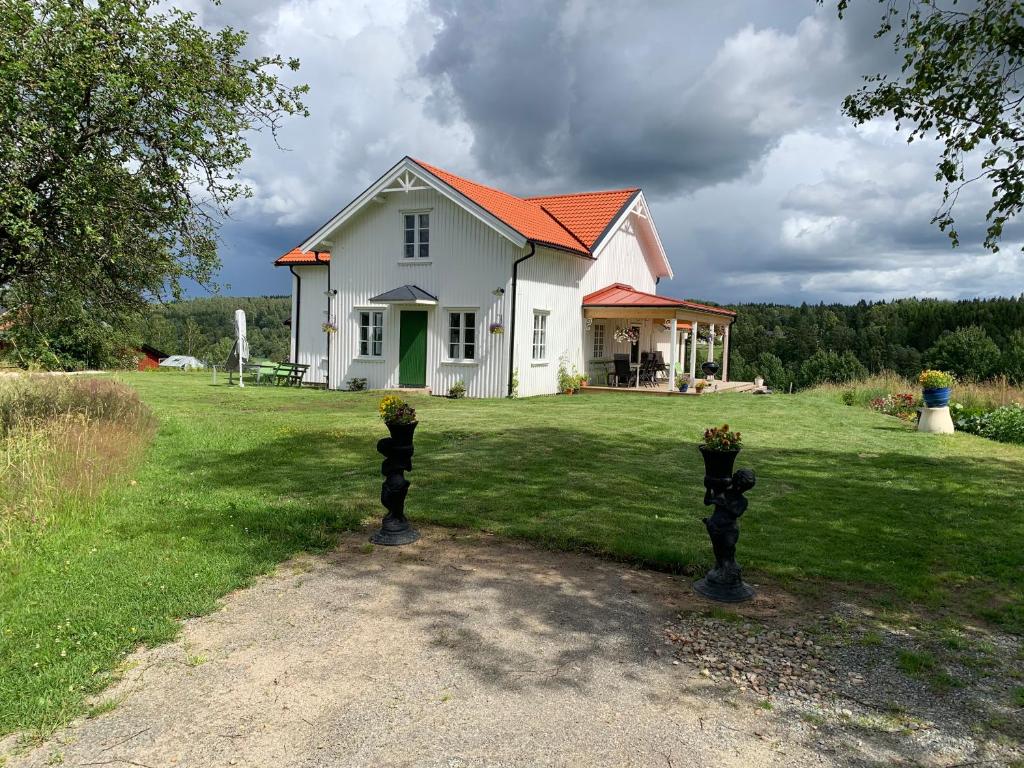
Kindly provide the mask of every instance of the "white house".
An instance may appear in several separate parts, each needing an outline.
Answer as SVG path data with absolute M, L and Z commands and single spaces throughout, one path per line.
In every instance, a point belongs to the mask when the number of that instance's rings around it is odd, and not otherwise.
M 515 197 L 406 156 L 301 244 L 274 262 L 292 271 L 291 360 L 311 366 L 305 380 L 344 390 L 352 379 L 366 379 L 369 388 L 424 388 L 441 395 L 462 380 L 470 397 L 499 397 L 509 394 L 515 381 L 520 396 L 556 393 L 559 361 L 590 373 L 592 384 L 605 384 L 603 362 L 622 351 L 638 362 L 642 350 L 660 350 L 671 371 L 679 360 L 696 376 L 699 338 L 718 337 L 724 340 L 722 379 L 727 379 L 728 331 L 736 315 L 728 310 L 656 295 L 658 279 L 672 277 L 672 269 L 640 188 L 526 198 Z M 640 332 L 637 342 L 615 340 L 616 330 L 630 328 Z M 704 340 L 709 355 L 715 348 Z

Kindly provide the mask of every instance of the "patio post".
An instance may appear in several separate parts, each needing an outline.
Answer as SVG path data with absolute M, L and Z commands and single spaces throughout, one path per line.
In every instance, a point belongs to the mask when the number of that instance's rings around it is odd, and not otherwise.
M 670 338 L 669 361 L 669 370 L 667 375 L 669 392 L 675 388 L 675 372 L 678 342 L 678 322 L 674 314 L 670 321 Z
M 708 345 L 707 362 L 713 362 L 714 360 L 715 328 L 715 324 L 709 324 L 708 329 L 709 340 Z
M 695 318 L 691 324 L 690 357 L 690 377 L 692 381 L 696 382 L 696 362 L 697 352 L 698 330 L 698 322 Z
M 728 383 L 729 346 L 729 340 L 731 324 L 725 324 L 723 332 L 722 381 Z

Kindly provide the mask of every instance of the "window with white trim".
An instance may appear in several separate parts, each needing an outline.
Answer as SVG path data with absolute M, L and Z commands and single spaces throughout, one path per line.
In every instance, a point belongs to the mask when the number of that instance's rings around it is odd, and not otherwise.
M 448 353 L 449 359 L 471 361 L 476 359 L 475 351 L 476 345 L 476 311 L 451 311 L 449 315 L 449 348 Z
M 544 312 L 534 311 L 533 321 L 532 360 L 546 360 L 546 329 L 548 313 Z
M 383 311 L 359 311 L 359 355 L 365 357 L 381 357 L 383 353 Z
M 403 214 L 404 230 L 404 259 L 420 258 L 426 259 L 430 257 L 430 212 L 419 212 Z
M 605 326 L 602 324 L 595 324 L 593 327 L 593 358 L 602 358 L 605 354 Z

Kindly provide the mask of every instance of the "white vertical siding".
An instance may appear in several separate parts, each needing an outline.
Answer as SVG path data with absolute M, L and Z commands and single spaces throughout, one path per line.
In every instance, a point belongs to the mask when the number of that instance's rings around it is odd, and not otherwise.
M 291 332 L 293 340 L 297 338 L 298 346 L 297 353 L 293 352 L 292 360 L 300 364 L 305 364 L 310 366 L 304 379 L 305 383 L 325 383 L 327 375 L 327 336 L 322 327 L 327 318 L 327 268 L 323 266 L 306 266 L 295 266 L 295 272 L 301 279 L 300 291 L 295 290 L 296 281 L 293 276 L 293 307 Z M 298 327 L 296 328 L 296 304 L 299 304 Z
M 338 294 L 334 301 L 333 313 L 340 331 L 332 336 L 331 388 L 345 388 L 352 377 L 366 378 L 370 388 L 394 388 L 398 387 L 400 312 L 425 310 L 428 314 L 428 332 L 426 386 L 436 394 L 445 394 L 458 379 L 465 383 L 469 397 L 501 397 L 506 391 L 508 334 L 490 335 L 487 329 L 491 322 L 509 323 L 508 307 L 511 266 L 520 249 L 457 205 L 430 189 L 405 193 L 388 193 L 383 203 L 370 203 L 332 237 L 331 281 Z M 391 304 L 376 307 L 384 311 L 384 355 L 376 361 L 358 357 L 358 321 L 360 308 L 370 308 L 369 298 L 406 284 L 415 285 L 439 298 L 437 306 Z M 472 363 L 447 362 L 448 309 L 476 310 L 476 361 Z M 430 211 L 431 263 L 402 259 L 403 233 L 402 211 Z M 503 296 L 493 294 L 499 288 L 507 290 Z
M 520 396 L 529 396 L 553 393 L 557 391 L 557 375 L 560 359 L 564 357 L 569 367 L 574 365 L 582 374 L 584 367 L 582 349 L 584 333 L 581 306 L 582 297 L 580 281 L 591 261 L 564 252 L 538 247 L 535 255 L 520 266 L 518 280 L 516 347 L 515 356 L 517 361 Z M 541 361 L 532 360 L 533 318 L 535 310 L 548 311 L 546 357 Z
M 591 262 L 581 282 L 582 294 L 586 295 L 617 282 L 624 283 L 639 291 L 651 293 L 656 293 L 656 281 L 647 257 L 638 238 L 626 225 L 616 231 L 599 253 L 598 258 Z

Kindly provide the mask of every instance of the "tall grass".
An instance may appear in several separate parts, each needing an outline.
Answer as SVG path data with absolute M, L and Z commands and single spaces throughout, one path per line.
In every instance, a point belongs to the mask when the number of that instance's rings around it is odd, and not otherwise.
M 124 470 L 148 442 L 155 428 L 155 419 L 133 390 L 112 381 L 45 376 L 18 376 L 0 380 L 0 547 L 9 544 L 15 526 L 26 524 L 43 524 L 58 507 L 75 505 L 96 496 L 110 477 Z
M 816 389 L 844 396 L 851 404 L 867 406 L 876 398 L 884 398 L 887 394 L 908 393 L 918 394 L 921 388 L 917 381 L 892 372 L 882 372 L 857 381 L 843 384 L 820 384 Z M 1024 388 L 1011 385 L 1005 377 L 982 382 L 959 382 L 953 387 L 952 401 L 959 403 L 969 410 L 989 411 L 1014 403 L 1024 404 Z

